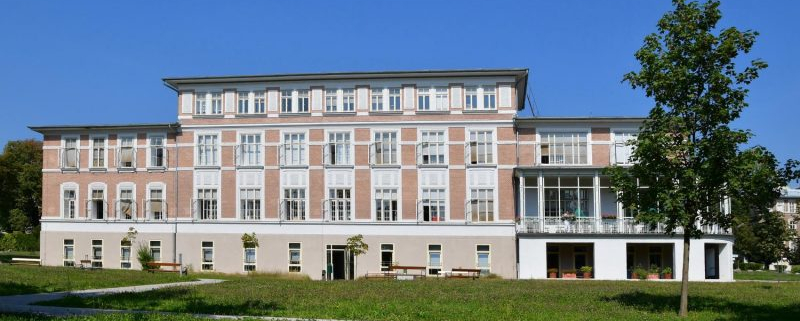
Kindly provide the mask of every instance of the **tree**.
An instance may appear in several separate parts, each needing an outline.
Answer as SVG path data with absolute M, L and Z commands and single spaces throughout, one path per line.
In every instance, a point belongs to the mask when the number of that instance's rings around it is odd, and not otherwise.
M 42 142 L 35 140 L 22 140 L 18 141 L 8 141 L 0 157 L 0 230 L 16 230 L 24 232 L 31 227 L 38 227 L 41 210 L 42 154 Z M 20 223 L 26 221 L 19 218 L 19 213 L 15 213 L 15 227 L 10 226 L 9 220 L 15 208 L 27 217 L 27 223 L 23 230 L 18 230 Z
M 728 28 L 717 31 L 717 24 L 721 18 L 718 0 L 702 3 L 673 0 L 674 10 L 666 13 L 657 24 L 658 31 L 645 37 L 643 46 L 634 54 L 642 69 L 624 75 L 623 81 L 629 83 L 634 89 L 641 88 L 655 103 L 643 125 L 637 140 L 633 142 L 632 166 L 628 169 L 613 167 L 607 170 L 624 207 L 637 210 L 636 219 L 648 223 L 663 223 L 668 234 L 683 233 L 683 265 L 679 316 L 688 316 L 688 276 L 690 239 L 704 234 L 697 224 L 730 226 L 731 217 L 725 214 L 721 204 L 737 185 L 741 158 L 739 146 L 748 142 L 750 132 L 731 128 L 730 123 L 737 119 L 747 105 L 745 101 L 748 91 L 744 86 L 749 84 L 767 64 L 760 60 L 753 60 L 745 68 L 738 70 L 735 62 L 741 53 L 748 53 L 755 42 L 756 32 Z
M 761 262 L 766 266 L 780 260 L 786 252 L 785 242 L 789 241 L 793 238 L 794 234 L 789 228 L 782 213 L 772 212 L 772 207 L 780 196 L 780 188 L 794 178 L 794 162 L 789 162 L 782 168 L 778 168 L 778 162 L 772 153 L 760 146 L 745 150 L 741 153 L 737 170 L 740 174 L 740 179 L 734 182 L 736 186 L 730 190 L 736 194 L 731 195 L 731 207 L 733 219 L 732 225 L 734 234 L 736 238 L 734 246 L 736 253 L 750 261 Z
M 346 248 L 346 252 L 351 254 L 356 258 L 356 262 L 352 262 L 353 266 L 353 270 L 355 270 L 357 261 L 357 257 L 364 254 L 368 251 L 369 247 L 363 240 L 363 235 L 359 234 L 347 239 L 347 243 L 345 247 Z M 350 256 L 346 255 L 346 258 Z

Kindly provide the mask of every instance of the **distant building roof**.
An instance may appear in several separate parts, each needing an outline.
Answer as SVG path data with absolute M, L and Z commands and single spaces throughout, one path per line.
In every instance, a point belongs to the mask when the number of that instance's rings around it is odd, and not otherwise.
M 800 189 L 788 187 L 785 187 L 781 189 L 781 198 L 800 198 Z
M 180 123 L 138 123 L 136 124 L 94 124 L 72 125 L 54 125 L 32 126 L 28 126 L 28 128 L 39 133 L 44 134 L 55 132 L 86 131 L 87 130 L 117 130 L 140 129 L 160 129 L 174 132 L 178 131 L 180 127 Z

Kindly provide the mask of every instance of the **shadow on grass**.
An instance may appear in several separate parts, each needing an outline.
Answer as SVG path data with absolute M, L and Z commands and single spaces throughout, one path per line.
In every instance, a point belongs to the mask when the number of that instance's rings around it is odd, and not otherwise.
M 20 283 L 3 281 L 4 282 L 0 282 L 0 296 L 37 293 L 40 292 L 44 292 L 44 290 L 38 287 Z
M 727 317 L 721 317 L 717 320 L 797 320 L 797 316 L 800 315 L 800 302 L 789 305 L 769 305 L 749 304 L 718 298 L 703 296 L 695 296 L 689 295 L 689 313 L 706 311 L 721 314 Z M 635 291 L 604 298 L 605 301 L 614 302 L 644 311 L 656 313 L 677 312 L 680 302 L 680 297 L 676 295 L 653 294 Z

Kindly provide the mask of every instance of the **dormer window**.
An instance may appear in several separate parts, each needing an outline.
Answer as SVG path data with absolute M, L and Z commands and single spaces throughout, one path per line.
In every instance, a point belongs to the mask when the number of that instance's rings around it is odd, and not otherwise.
M 309 112 L 309 90 L 298 90 L 297 93 L 298 101 L 297 106 L 297 110 L 294 112 L 301 113 L 305 113 Z
M 449 107 L 448 89 L 445 87 L 432 87 L 430 88 L 421 88 L 418 92 L 418 110 L 423 111 L 446 111 Z
M 379 88 L 376 88 L 371 90 L 371 110 L 374 111 L 383 111 L 383 105 L 384 107 L 383 101 L 384 97 L 383 93 L 383 89 Z
M 241 114 L 246 114 L 250 112 L 249 107 L 249 92 L 238 92 L 237 95 L 238 109 L 238 113 Z
M 465 87 L 464 102 L 465 110 L 479 111 L 480 110 L 496 110 L 496 86 L 490 85 L 484 85 L 482 86 L 471 86 Z
M 209 92 L 199 92 L 195 94 L 195 114 L 200 115 L 217 115 L 222 113 L 222 94 L 219 92 L 207 93 Z
M 257 91 L 255 92 L 254 93 L 254 101 L 253 105 L 254 113 L 265 113 L 266 109 L 266 93 L 263 91 Z
M 292 111 L 292 91 L 290 90 L 281 90 L 281 112 L 284 113 L 291 113 Z

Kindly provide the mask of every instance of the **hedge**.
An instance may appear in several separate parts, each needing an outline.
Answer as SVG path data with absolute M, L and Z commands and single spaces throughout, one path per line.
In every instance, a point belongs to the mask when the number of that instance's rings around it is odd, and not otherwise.
M 28 234 L 16 231 L 18 232 L 7 233 L 0 236 L 0 250 L 5 251 L 39 251 L 39 237 L 38 233 Z

